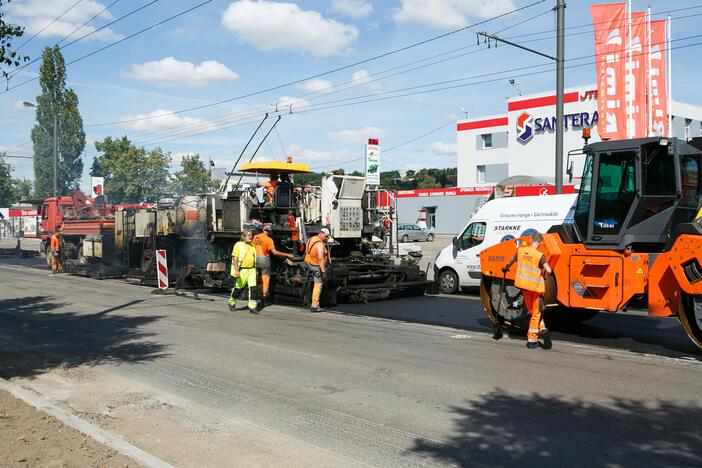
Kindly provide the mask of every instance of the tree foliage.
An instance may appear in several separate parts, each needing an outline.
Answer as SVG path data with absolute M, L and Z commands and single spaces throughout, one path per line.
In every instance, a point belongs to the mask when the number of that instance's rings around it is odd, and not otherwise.
M 14 39 L 21 38 L 24 32 L 24 28 L 19 26 L 4 22 L 3 3 L 10 3 L 11 0 L 4 1 L 0 0 L 0 65 L 3 78 L 8 78 L 8 72 L 5 68 L 11 68 L 19 66 L 22 61 L 28 61 L 30 57 L 19 54 L 14 48 L 12 43 Z
M 83 169 L 81 155 L 85 146 L 85 135 L 82 118 L 78 109 L 78 97 L 71 88 L 66 88 L 66 77 L 64 60 L 58 46 L 44 48 L 39 80 L 42 92 L 37 98 L 36 123 L 31 134 L 34 152 L 35 194 L 39 197 L 46 197 L 53 193 L 53 168 L 54 124 L 58 135 L 58 194 L 67 194 L 77 189 Z
M 12 173 L 13 169 L 11 165 L 4 160 L 5 153 L 0 153 L 0 207 L 8 207 L 18 202 L 23 199 L 29 199 L 32 195 L 32 181 L 25 179 L 12 179 Z
M 172 188 L 176 193 L 183 194 L 194 194 L 211 192 L 214 188 L 214 184 L 209 171 L 201 160 L 198 154 L 183 156 L 180 164 L 182 169 L 174 174 L 174 180 Z
M 113 203 L 136 203 L 156 200 L 158 196 L 166 192 L 169 176 L 168 168 L 170 163 L 170 155 L 157 148 L 149 150 L 133 145 L 125 135 L 119 139 L 108 137 L 102 141 L 95 143 L 95 147 L 102 154 L 94 160 L 91 175 L 105 178 L 105 193 L 109 201 Z

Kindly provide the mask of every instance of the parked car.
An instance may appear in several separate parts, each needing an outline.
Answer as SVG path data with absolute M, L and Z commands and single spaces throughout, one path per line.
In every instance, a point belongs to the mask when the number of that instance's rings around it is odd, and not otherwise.
M 433 228 L 430 229 L 422 228 L 416 224 L 398 224 L 398 238 L 401 242 L 420 241 L 433 241 L 435 236 Z

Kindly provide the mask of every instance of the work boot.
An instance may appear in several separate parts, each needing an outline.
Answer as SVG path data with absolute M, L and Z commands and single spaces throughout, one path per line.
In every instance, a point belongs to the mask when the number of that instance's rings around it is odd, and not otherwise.
M 323 309 L 319 307 L 311 307 L 310 310 L 311 313 L 318 313 L 323 311 Z
M 526 347 L 530 349 L 534 349 L 539 347 L 539 343 L 537 342 L 527 342 Z
M 492 337 L 495 340 L 499 340 L 503 338 L 503 332 L 501 328 L 498 324 L 493 324 L 493 329 L 494 333 Z
M 228 302 L 229 310 L 230 312 L 234 312 L 236 309 L 235 310 L 236 301 L 232 299 L 229 299 Z
M 252 314 L 254 314 L 258 315 L 259 313 L 259 311 L 254 308 L 249 308 L 249 312 Z
M 543 343 L 539 343 L 540 346 L 544 349 L 548 350 L 552 348 L 552 342 L 551 340 L 549 331 L 544 329 L 545 330 L 541 330 L 540 335 L 543 341 Z

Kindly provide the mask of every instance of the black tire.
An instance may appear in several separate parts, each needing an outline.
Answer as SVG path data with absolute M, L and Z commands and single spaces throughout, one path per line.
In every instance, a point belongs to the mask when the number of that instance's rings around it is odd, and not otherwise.
M 439 273 L 438 283 L 440 292 L 444 294 L 454 294 L 458 291 L 459 287 L 459 279 L 457 274 L 453 270 L 447 269 Z
M 401 242 L 405 243 L 409 242 L 409 236 L 406 234 L 401 237 Z
M 695 345 L 702 351 L 702 296 L 683 294 L 681 301 L 681 310 L 679 311 L 678 318 L 684 330 Z
M 429 242 L 431 242 L 433 241 L 435 237 L 433 233 L 429 233 L 427 236 L 426 240 Z
M 480 293 L 484 311 L 492 323 L 499 322 L 503 330 L 519 332 L 527 330 L 530 318 L 530 314 L 528 313 L 523 305 L 521 291 L 513 286 L 513 282 L 508 279 L 505 283 L 505 288 L 500 298 L 500 293 L 503 279 L 484 276 L 481 281 L 480 288 Z M 499 316 L 497 311 L 499 304 Z

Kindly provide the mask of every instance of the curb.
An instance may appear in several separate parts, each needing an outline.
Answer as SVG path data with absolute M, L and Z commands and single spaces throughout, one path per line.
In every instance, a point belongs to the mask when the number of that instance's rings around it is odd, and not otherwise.
M 174 466 L 160 459 L 131 444 L 118 434 L 101 428 L 74 415 L 48 401 L 40 395 L 13 384 L 4 379 L 0 378 L 0 389 L 4 390 L 39 410 L 53 416 L 64 424 L 84 434 L 122 454 L 148 467 L 161 468 L 172 468 Z

